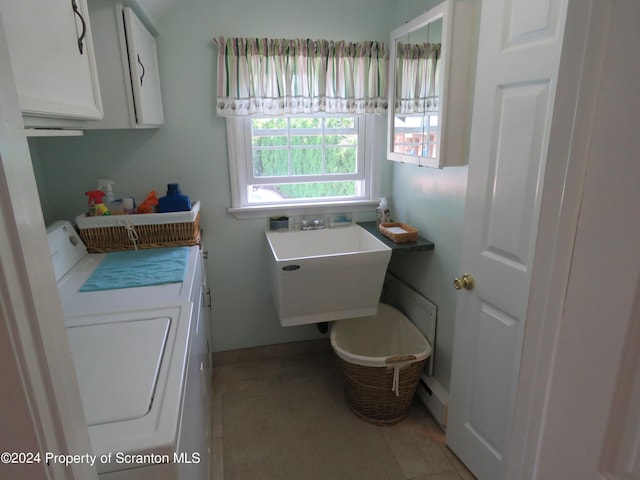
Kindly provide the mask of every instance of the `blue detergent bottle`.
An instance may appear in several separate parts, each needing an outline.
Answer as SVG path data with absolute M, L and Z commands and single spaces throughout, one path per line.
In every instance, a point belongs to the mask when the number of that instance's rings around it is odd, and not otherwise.
M 183 195 L 180 189 L 179 184 L 175 183 L 171 183 L 167 185 L 167 195 L 160 198 L 158 202 L 157 211 L 160 213 L 187 211 L 191 211 L 191 202 L 189 196 Z

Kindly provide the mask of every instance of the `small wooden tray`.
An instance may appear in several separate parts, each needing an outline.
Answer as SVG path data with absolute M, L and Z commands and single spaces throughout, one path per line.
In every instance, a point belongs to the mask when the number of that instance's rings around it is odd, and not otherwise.
M 418 230 L 410 225 L 398 222 L 392 222 L 388 223 L 381 223 L 378 227 L 379 231 L 385 236 L 391 239 L 393 242 L 398 243 L 412 242 L 417 241 L 418 235 Z

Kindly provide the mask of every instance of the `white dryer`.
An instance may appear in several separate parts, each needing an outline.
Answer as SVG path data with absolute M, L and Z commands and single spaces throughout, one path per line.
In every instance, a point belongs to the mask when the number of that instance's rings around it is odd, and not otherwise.
M 68 222 L 56 222 L 47 229 L 49 242 L 85 415 L 90 435 L 92 452 L 98 459 L 98 472 L 102 480 L 147 480 L 208 479 L 210 470 L 209 437 L 211 390 L 208 353 L 199 346 L 208 344 L 208 330 L 201 314 L 200 280 L 202 264 L 199 247 L 187 247 L 185 275 L 182 281 L 164 284 L 83 292 L 81 288 L 97 268 L 111 254 L 88 254 L 80 238 Z

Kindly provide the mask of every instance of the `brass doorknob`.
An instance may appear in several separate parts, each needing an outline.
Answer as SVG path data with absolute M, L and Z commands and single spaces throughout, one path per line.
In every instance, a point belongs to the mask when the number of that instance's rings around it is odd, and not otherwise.
M 469 274 L 465 274 L 460 278 L 454 278 L 453 283 L 455 289 L 459 290 L 463 288 L 468 290 L 472 290 L 475 286 L 475 282 L 473 276 Z

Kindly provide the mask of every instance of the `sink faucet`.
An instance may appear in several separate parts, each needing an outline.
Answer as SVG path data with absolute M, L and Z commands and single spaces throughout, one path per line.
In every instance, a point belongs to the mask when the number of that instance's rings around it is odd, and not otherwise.
M 321 218 L 316 218 L 312 219 L 303 219 L 302 221 L 302 225 L 301 229 L 304 230 L 317 230 L 326 228 L 324 222 L 325 221 Z

